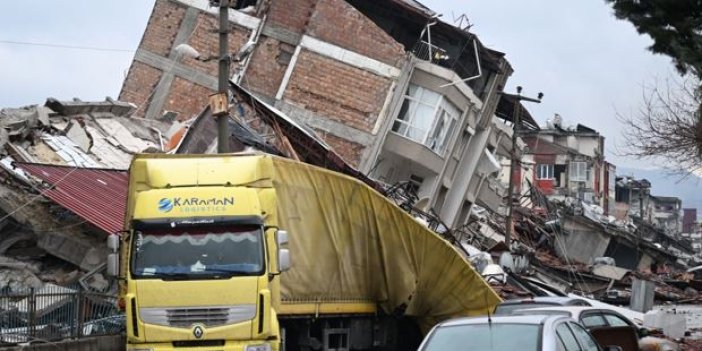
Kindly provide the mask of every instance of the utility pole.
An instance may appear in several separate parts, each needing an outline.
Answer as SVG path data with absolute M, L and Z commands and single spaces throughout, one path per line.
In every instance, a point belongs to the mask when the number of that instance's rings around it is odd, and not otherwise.
M 536 99 L 521 95 L 522 87 L 518 85 L 517 90 L 517 94 L 513 94 L 501 93 L 502 96 L 506 96 L 514 99 L 513 122 L 514 122 L 512 140 L 510 172 L 508 187 L 508 211 L 506 219 L 505 238 L 505 244 L 511 252 L 511 240 L 513 224 L 513 213 L 515 189 L 514 179 L 516 174 L 516 170 L 520 163 L 519 156 L 517 150 L 517 144 L 519 131 L 521 127 L 521 116 L 520 105 L 521 101 L 526 101 L 540 103 L 544 93 L 539 92 Z
M 229 153 L 229 138 L 230 138 L 228 125 L 229 121 L 229 83 L 230 59 L 228 44 L 229 22 L 229 6 L 230 0 L 219 0 L 219 62 L 218 85 L 218 93 L 214 99 L 211 99 L 212 112 L 217 118 L 218 135 L 217 140 L 217 149 L 218 153 Z M 215 105 L 219 108 L 214 109 Z

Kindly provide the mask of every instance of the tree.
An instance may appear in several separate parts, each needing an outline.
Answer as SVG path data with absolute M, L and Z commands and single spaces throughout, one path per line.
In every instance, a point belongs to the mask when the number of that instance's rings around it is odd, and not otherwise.
M 681 74 L 694 74 L 698 79 L 702 79 L 702 1 L 696 0 L 604 0 L 612 5 L 616 18 L 630 21 L 639 33 L 648 35 L 655 41 L 649 48 L 652 52 L 669 56 L 673 59 L 675 66 Z
M 644 105 L 636 116 L 628 118 L 619 118 L 625 124 L 624 138 L 628 144 L 624 154 L 641 157 L 663 157 L 670 168 L 687 173 L 702 168 L 702 79 L 702 0 L 604 0 L 613 6 L 615 16 L 619 19 L 631 21 L 639 34 L 648 34 L 654 42 L 648 49 L 654 53 L 670 56 L 676 68 L 683 77 L 683 81 L 646 89 Z
M 686 174 L 702 170 L 702 125 L 698 117 L 698 111 L 702 101 L 699 92 L 700 80 L 693 76 L 687 76 L 689 78 L 676 81 L 670 81 L 650 87 L 644 89 L 644 104 L 634 116 L 618 117 L 623 126 L 623 135 L 626 146 L 619 153 L 625 156 L 634 156 L 640 158 L 650 158 L 661 160 L 670 170 Z

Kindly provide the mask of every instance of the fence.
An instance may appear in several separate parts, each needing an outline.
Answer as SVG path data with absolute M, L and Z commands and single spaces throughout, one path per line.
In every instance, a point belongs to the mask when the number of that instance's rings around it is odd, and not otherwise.
M 23 291 L 0 291 L 0 345 L 34 342 L 51 341 L 70 338 L 74 339 L 82 337 L 119 334 L 123 332 L 125 325 L 124 315 L 116 307 L 116 294 L 96 292 L 88 290 L 79 285 L 72 287 L 63 287 L 47 283 L 43 288 Z

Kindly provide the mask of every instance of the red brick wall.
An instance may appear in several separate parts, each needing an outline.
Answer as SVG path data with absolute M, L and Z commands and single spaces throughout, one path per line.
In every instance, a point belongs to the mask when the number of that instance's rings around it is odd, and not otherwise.
M 198 115 L 208 105 L 209 96 L 214 92 L 205 87 L 188 81 L 178 77 L 173 80 L 169 94 L 164 105 L 164 109 L 178 113 L 178 120 L 186 120 Z
M 314 37 L 394 66 L 399 67 L 405 54 L 403 45 L 397 42 L 363 14 L 343 0 L 319 0 L 314 13 L 311 17 L 307 33 Z
M 283 60 L 283 56 L 291 57 L 295 49 L 292 45 L 282 43 L 274 39 L 266 37 L 261 37 L 257 48 L 253 54 L 246 73 L 242 82 L 244 86 L 254 91 L 273 98 L 276 95 L 290 60 Z
M 306 26 L 312 13 L 317 0 L 272 0 L 270 8 L 267 14 L 268 16 L 268 21 L 273 24 L 278 25 L 294 32 L 303 33 Z
M 217 33 L 213 31 L 219 28 L 218 18 L 210 14 L 200 12 L 197 19 L 197 23 L 193 32 L 187 41 L 188 44 L 198 51 L 201 55 L 205 56 L 218 55 L 219 51 L 219 37 Z M 248 39 L 250 32 L 248 29 L 234 25 L 230 26 L 229 43 L 230 52 L 236 53 Z M 217 76 L 218 70 L 218 63 L 217 59 L 206 62 L 204 62 L 189 58 L 182 58 L 181 63 L 191 67 L 195 68 L 212 76 Z
M 144 49 L 162 56 L 168 56 L 186 10 L 185 6 L 166 0 L 157 0 L 140 45 L 140 48 Z
M 137 117 L 143 117 L 148 109 L 146 105 L 151 99 L 152 94 L 155 87 L 159 82 L 161 75 L 161 71 L 157 69 L 137 61 L 134 61 L 129 70 L 127 77 L 124 82 L 119 96 L 119 100 L 129 102 L 136 104 L 138 108 L 134 115 Z
M 291 103 L 363 131 L 370 132 L 382 107 L 391 84 L 390 80 L 325 57 L 303 50 L 300 54 L 284 96 L 285 100 Z
M 360 161 L 364 149 L 363 145 L 358 144 L 325 132 L 320 130 L 315 130 L 316 133 L 330 146 L 347 162 L 356 168 Z

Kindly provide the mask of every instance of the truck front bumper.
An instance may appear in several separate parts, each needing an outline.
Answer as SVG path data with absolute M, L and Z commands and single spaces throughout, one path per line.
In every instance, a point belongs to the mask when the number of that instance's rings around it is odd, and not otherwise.
M 200 345 L 195 344 L 174 346 L 174 343 L 155 343 L 133 344 L 128 344 L 126 348 L 127 351 L 279 351 L 279 343 L 263 342 L 227 341 L 222 344 L 209 343 L 204 342 Z

